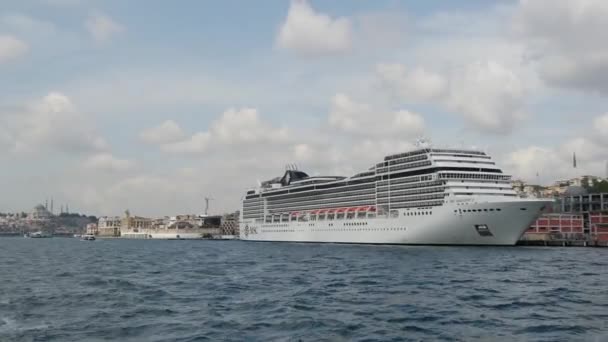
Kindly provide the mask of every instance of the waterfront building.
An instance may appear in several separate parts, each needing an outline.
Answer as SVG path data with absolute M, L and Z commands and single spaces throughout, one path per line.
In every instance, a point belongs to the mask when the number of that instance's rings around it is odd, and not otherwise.
M 570 214 L 551 213 L 547 214 L 544 214 L 536 220 L 524 234 L 520 240 L 549 240 L 556 239 L 579 240 L 585 240 L 584 229 L 584 219 L 583 215 L 577 214 Z
M 584 187 L 588 186 L 591 187 L 597 182 L 602 180 L 602 178 L 597 176 L 587 175 L 581 175 L 583 176 L 573 178 L 569 180 L 569 185 L 574 186 L 579 186 Z
M 555 211 L 566 213 L 573 213 L 594 212 L 608 210 L 608 193 L 595 193 L 589 194 L 583 187 L 570 188 L 563 197 L 558 198 L 555 204 Z
M 122 219 L 121 226 L 121 230 L 133 230 L 150 229 L 152 226 L 153 220 L 150 218 L 135 216 L 127 216 Z
M 116 237 L 120 236 L 120 230 L 122 221 L 120 217 L 117 216 L 111 217 L 104 216 L 99 218 L 98 223 L 98 235 L 101 236 L 112 237 Z
M 592 239 L 598 241 L 608 241 L 608 212 L 599 212 L 597 213 L 593 213 L 589 215 L 590 227 L 590 231 Z
M 97 223 L 90 223 L 86 225 L 86 234 L 93 235 L 99 235 L 99 232 Z

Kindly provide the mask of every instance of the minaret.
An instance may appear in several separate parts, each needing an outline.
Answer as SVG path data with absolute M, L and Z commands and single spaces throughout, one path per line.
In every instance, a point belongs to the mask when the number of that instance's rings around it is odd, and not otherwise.
M 576 155 L 574 151 L 573 154 L 573 168 L 577 168 Z
M 45 199 L 45 209 L 49 210 L 48 209 L 48 199 L 49 198 Z
M 209 205 L 209 201 L 214 199 L 212 198 L 206 197 L 204 198 L 205 200 L 205 206 L 204 215 L 207 216 L 208 216 Z
M 54 214 L 54 203 L 53 198 L 51 198 L 50 209 L 51 214 Z
M 69 214 L 69 208 L 67 203 L 66 202 L 65 209 L 66 214 Z

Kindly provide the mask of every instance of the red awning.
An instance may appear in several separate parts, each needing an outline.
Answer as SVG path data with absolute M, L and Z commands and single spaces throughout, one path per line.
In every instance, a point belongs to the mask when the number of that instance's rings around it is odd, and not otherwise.
M 346 211 L 349 209 L 347 208 L 340 208 L 336 209 L 337 214 L 338 213 L 341 213 Z

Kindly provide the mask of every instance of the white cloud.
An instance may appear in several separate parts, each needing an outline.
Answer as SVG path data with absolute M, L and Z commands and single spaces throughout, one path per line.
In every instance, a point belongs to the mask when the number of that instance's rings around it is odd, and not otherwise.
M 68 153 L 98 151 L 106 149 L 107 145 L 103 138 L 97 135 L 88 118 L 77 110 L 69 97 L 61 93 L 51 92 L 43 98 L 28 105 L 24 112 L 14 113 L 5 113 L 0 116 L 0 124 L 4 126 L 7 131 L 12 132 L 12 151 L 34 153 L 47 150 L 63 151 Z
M 125 31 L 125 27 L 121 25 L 113 20 L 113 19 L 102 13 L 94 13 L 86 20 L 85 25 L 86 28 L 96 41 L 101 43 L 109 41 L 112 37 Z
M 198 132 L 186 139 L 165 143 L 159 142 L 162 150 L 166 152 L 185 153 L 201 153 L 206 152 L 209 148 L 234 145 L 244 146 L 248 146 L 267 143 L 283 143 L 289 140 L 289 133 L 286 127 L 279 128 L 273 127 L 269 124 L 261 120 L 257 110 L 252 108 L 246 108 L 236 109 L 232 108 L 227 110 L 216 120 L 211 125 L 209 131 Z M 174 129 L 181 131 L 175 123 Z
M 274 128 L 260 119 L 256 109 L 248 108 L 242 108 L 238 110 L 234 109 L 230 109 L 224 112 L 218 120 L 212 124 L 211 130 L 211 134 L 221 142 L 229 144 L 241 144 L 255 143 L 267 141 L 272 142 L 281 142 L 286 140 L 288 133 L 286 128 Z
M 496 133 L 510 133 L 523 116 L 523 109 L 525 93 L 524 87 L 519 77 L 513 72 L 501 64 L 493 62 L 473 63 L 461 70 L 457 71 L 451 76 L 449 94 L 445 100 L 448 108 L 464 116 L 467 121 L 480 129 Z
M 368 104 L 360 103 L 355 102 L 346 95 L 341 93 L 335 95 L 332 99 L 330 112 L 328 120 L 330 125 L 343 131 L 348 133 L 357 134 L 365 136 L 374 135 L 387 135 L 398 134 L 405 137 L 409 136 L 412 137 L 418 134 L 421 134 L 424 129 L 424 119 L 418 114 L 403 110 L 393 111 L 377 110 Z
M 28 45 L 24 42 L 13 36 L 12 35 L 0 34 L 0 64 L 13 60 L 25 54 L 29 49 Z
M 575 137 L 567 140 L 559 146 L 552 147 L 534 146 L 530 146 L 514 151 L 506 155 L 505 162 L 506 170 L 511 173 L 517 178 L 521 178 L 530 182 L 551 183 L 555 180 L 576 177 L 584 174 L 599 175 L 603 175 L 605 170 L 605 161 L 608 160 L 608 154 L 603 144 L 585 137 Z M 573 168 L 573 157 L 576 153 L 577 168 Z
M 131 169 L 134 165 L 132 161 L 124 159 L 119 159 L 115 157 L 109 153 L 100 153 L 92 156 L 85 160 L 84 164 L 83 164 L 86 168 L 105 171 L 111 171 L 115 172 L 124 171 Z
M 538 146 L 530 146 L 512 152 L 507 155 L 504 162 L 506 171 L 510 172 L 516 178 L 520 178 L 530 182 L 536 183 L 540 177 L 541 172 L 544 180 L 550 175 L 545 175 L 544 172 L 548 170 L 554 171 L 563 169 L 564 162 L 560 159 L 555 151 L 549 148 Z M 564 177 L 564 174 L 554 174 L 549 177 Z
M 211 141 L 211 137 L 210 133 L 206 132 L 198 132 L 193 135 L 188 139 L 160 145 L 162 150 L 166 152 L 181 153 L 203 153 L 207 151 L 210 145 Z
M 304 161 L 309 162 L 314 160 L 315 156 L 315 152 L 313 148 L 308 144 L 304 143 L 299 143 L 301 144 L 297 144 L 293 147 L 294 151 L 294 158 L 299 161 Z
M 593 124 L 593 128 L 598 136 L 605 141 L 608 142 L 608 113 L 606 113 L 594 119 Z
M 0 17 L 0 23 L 5 26 L 11 31 L 26 34 L 50 34 L 55 33 L 56 27 L 53 23 L 44 21 L 19 13 L 9 13 Z
M 292 0 L 286 19 L 279 31 L 276 41 L 277 46 L 284 49 L 291 50 L 301 55 L 308 56 L 315 56 L 329 54 L 341 53 L 350 50 L 351 46 L 351 24 L 349 19 L 343 18 L 332 18 L 326 14 L 316 12 L 309 4 L 306 0 Z
M 446 72 L 445 76 L 419 68 L 408 72 L 405 66 L 397 64 L 388 65 L 379 64 L 376 71 L 382 83 L 392 92 L 400 96 L 404 101 L 439 103 L 445 108 L 460 115 L 471 125 L 483 132 L 496 133 L 510 133 L 518 122 L 525 116 L 523 112 L 525 93 L 525 89 L 522 81 L 516 73 L 498 62 L 489 61 L 470 63 L 460 67 L 455 67 Z
M 184 137 L 184 133 L 177 123 L 172 120 L 168 120 L 157 126 L 146 129 L 140 133 L 140 139 L 146 143 L 157 144 L 165 144 L 175 142 L 180 140 Z
M 601 0 L 520 0 L 513 19 L 514 32 L 526 43 L 530 55 L 537 62 L 540 76 L 548 85 L 604 93 L 608 93 L 608 47 L 604 44 L 605 34 L 608 30 L 608 2 Z
M 48 5 L 57 6 L 72 6 L 81 5 L 83 1 L 84 0 L 42 0 L 42 2 Z
M 398 96 L 404 99 L 416 102 L 421 101 L 427 101 L 439 97 L 446 89 L 447 83 L 443 76 L 419 67 L 411 70 L 407 70 L 404 65 L 398 64 L 378 64 L 376 71 L 383 83 L 387 84 L 390 88 L 394 89 Z

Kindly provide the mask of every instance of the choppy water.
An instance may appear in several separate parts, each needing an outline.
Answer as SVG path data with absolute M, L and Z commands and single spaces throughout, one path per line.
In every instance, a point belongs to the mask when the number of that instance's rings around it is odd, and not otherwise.
M 21 341 L 88 341 L 109 340 L 132 341 L 267 341 L 434 340 L 536 340 L 541 341 L 608 340 L 608 249 L 576 248 L 481 248 L 381 246 L 318 244 L 251 243 L 236 241 L 166 241 L 108 240 L 89 242 L 63 238 L 43 239 L 0 238 L 0 340 Z

